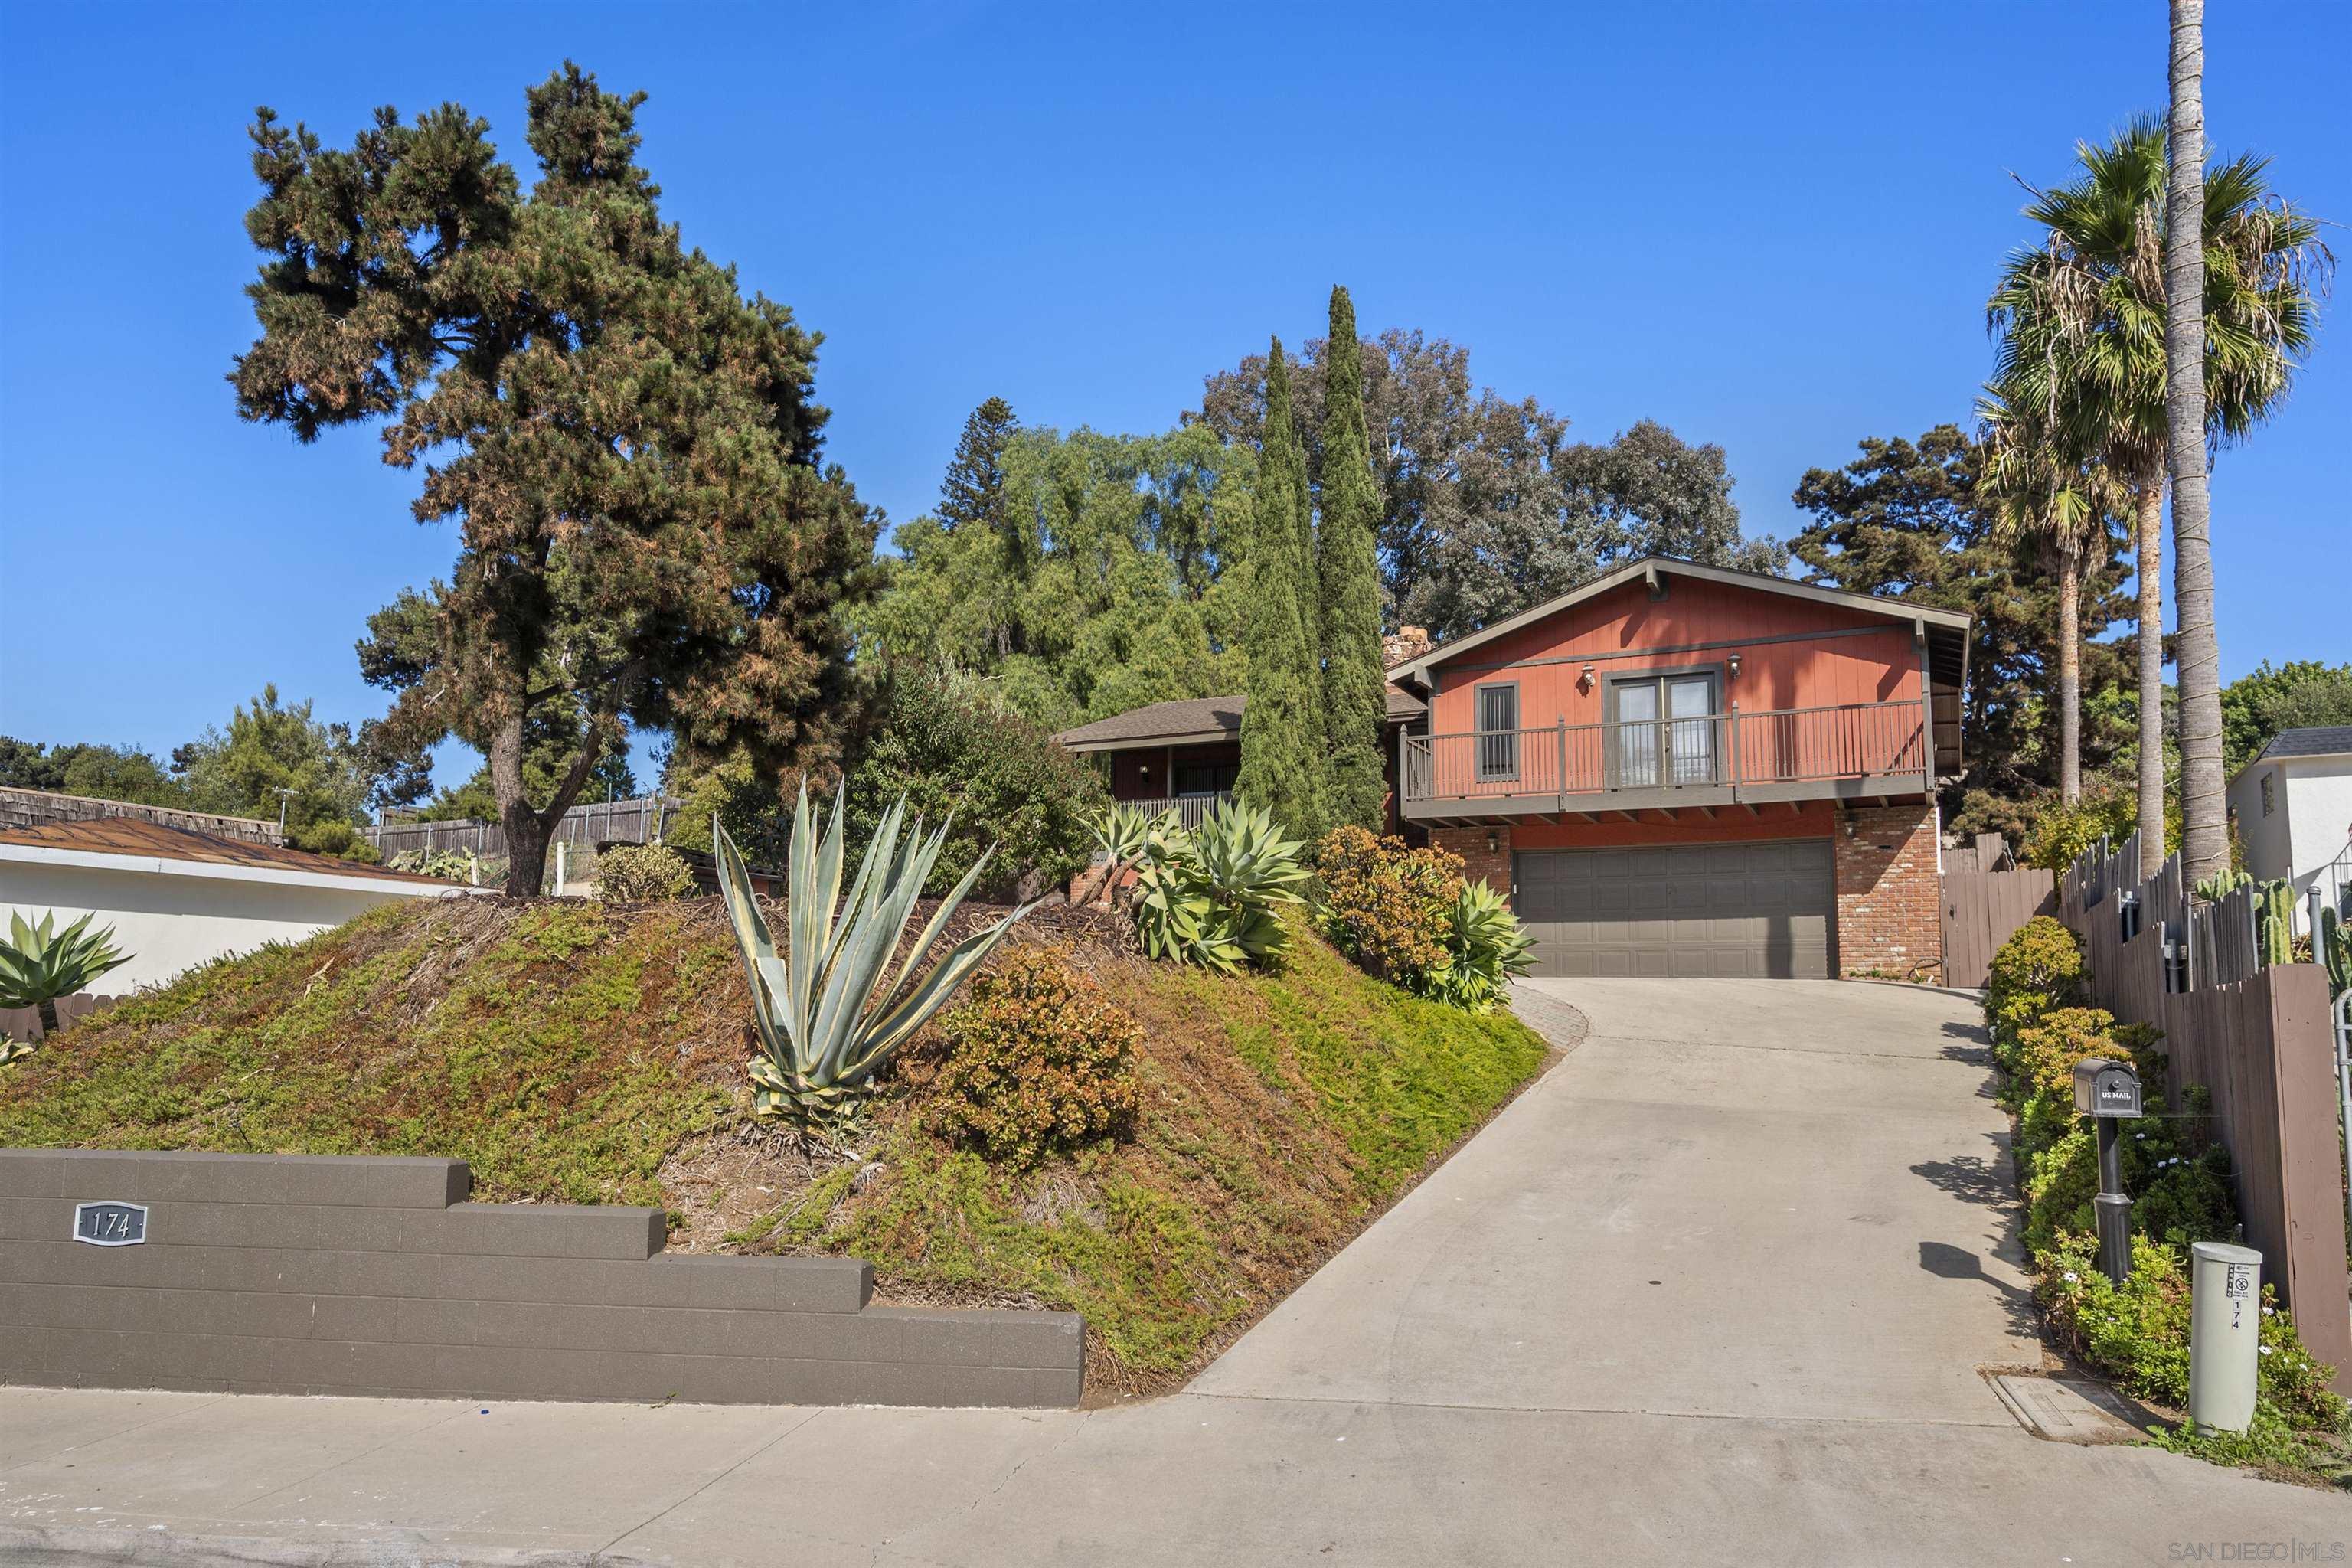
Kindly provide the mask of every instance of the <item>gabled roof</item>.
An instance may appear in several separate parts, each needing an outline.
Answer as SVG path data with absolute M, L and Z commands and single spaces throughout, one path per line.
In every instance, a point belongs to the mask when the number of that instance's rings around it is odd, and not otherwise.
M 1082 752 L 1137 749 L 1158 745 L 1213 743 L 1237 738 L 1247 698 L 1240 695 L 1172 700 L 1145 706 L 1059 732 L 1055 739 L 1069 750 Z M 1409 692 L 1390 684 L 1385 689 L 1387 721 L 1393 723 L 1419 718 L 1427 705 Z
M 1927 634 L 1937 677 L 1949 685 L 1959 685 L 1965 671 L 1969 616 L 1964 613 L 1916 605 L 1895 597 L 1864 595 L 1751 573 L 1702 565 L 1665 557 L 1651 557 L 1617 568 L 1577 588 L 1468 635 L 1440 645 L 1388 672 L 1392 681 L 1426 687 L 1430 668 L 1510 633 L 1638 580 L 1655 582 L 1663 575 L 1683 576 L 1783 595 L 1914 624 Z
M 1237 737 L 1245 699 L 1236 695 L 1171 700 L 1131 710 L 1057 733 L 1055 740 L 1073 751 L 1120 750 L 1150 743 L 1197 743 Z
M 2282 730 L 2269 741 L 2256 760 L 2263 761 L 2296 757 L 2352 754 L 2352 726 L 2315 726 Z
M 454 890 L 456 883 L 280 847 L 232 840 L 130 817 L 109 817 L 87 821 L 47 823 L 0 830 L 0 858 L 205 875 L 213 868 L 235 879 L 343 886 L 395 885 L 400 891 Z

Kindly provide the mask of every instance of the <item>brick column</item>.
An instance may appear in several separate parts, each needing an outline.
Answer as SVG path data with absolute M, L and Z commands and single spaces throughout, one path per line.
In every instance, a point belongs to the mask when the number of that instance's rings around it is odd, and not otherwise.
M 1492 827 L 1438 827 L 1430 829 L 1431 846 L 1458 855 L 1465 864 L 1466 878 L 1483 881 L 1507 899 L 1511 889 L 1511 862 L 1512 831 L 1508 826 Z M 1487 848 L 1490 834 L 1496 847 Z
M 1866 975 L 1942 980 L 1940 897 L 1933 806 L 1924 804 L 1858 808 L 1840 815 L 1833 833 L 1839 968 L 1847 976 Z

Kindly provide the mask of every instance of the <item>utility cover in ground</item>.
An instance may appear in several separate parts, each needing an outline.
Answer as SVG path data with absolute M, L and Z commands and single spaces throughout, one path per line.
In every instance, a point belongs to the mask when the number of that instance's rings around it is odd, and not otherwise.
M 1991 1380 L 1998 1394 L 2019 1421 L 2036 1435 L 2055 1441 L 2084 1445 L 2136 1441 L 2143 1435 L 2126 1416 L 2119 1403 L 2109 1390 L 2094 1384 L 2026 1375 L 1997 1375 Z

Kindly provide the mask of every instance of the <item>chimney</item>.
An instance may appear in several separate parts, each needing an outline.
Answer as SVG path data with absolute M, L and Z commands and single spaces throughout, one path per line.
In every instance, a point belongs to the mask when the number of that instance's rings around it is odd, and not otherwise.
M 1433 645 L 1431 637 L 1424 626 L 1402 626 L 1396 633 L 1384 636 L 1382 639 L 1383 668 L 1391 669 L 1427 652 Z

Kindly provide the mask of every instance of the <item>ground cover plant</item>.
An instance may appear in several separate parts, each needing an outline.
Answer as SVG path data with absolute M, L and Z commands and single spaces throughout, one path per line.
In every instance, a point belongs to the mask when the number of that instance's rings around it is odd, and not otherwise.
M 874 1263 L 880 1300 L 1078 1309 L 1088 1317 L 1089 1387 L 1102 1399 L 1172 1386 L 1260 1316 L 1531 1079 L 1547 1055 L 1542 1040 L 1506 1013 L 1478 1017 L 1373 983 L 1327 946 L 1293 910 L 1284 967 L 1231 977 L 1143 959 L 1111 912 L 1050 905 L 1031 913 L 986 971 L 1015 991 L 1024 954 L 1041 948 L 1131 1020 L 1133 1110 L 1100 1135 L 1050 1140 L 1035 1159 L 998 1157 L 945 1110 L 971 1083 L 952 1067 L 962 1042 L 940 1020 L 911 1040 L 850 1142 L 814 1143 L 778 1135 L 755 1118 L 742 1064 L 753 1047 L 751 995 L 725 914 L 715 898 L 623 906 L 486 897 L 395 902 L 315 939 L 210 965 L 63 1031 L 44 1050 L 0 1073 L 0 1144 L 459 1156 L 471 1163 L 478 1200 L 660 1204 L 672 1213 L 672 1249 L 847 1254 Z M 1002 917 L 1003 908 L 966 905 L 950 923 L 953 941 Z M 1009 1029 L 988 1047 L 1000 1063 L 1025 1060 Z M 986 993 L 968 988 L 956 1005 L 979 1008 Z
M 2158 1032 L 2083 1004 L 2083 954 L 2074 936 L 2053 918 L 2038 917 L 2015 932 L 1994 956 L 1984 1004 L 2004 1105 L 2017 1116 L 2014 1152 L 2026 1201 L 2025 1241 L 2039 1276 L 2036 1294 L 2056 1339 L 2127 1392 L 2174 1410 L 2185 1407 L 2188 1394 L 2189 1302 L 2189 1247 L 2200 1240 L 2233 1240 L 2237 1223 L 2227 1151 L 2210 1131 L 2210 1094 L 2201 1085 L 2184 1086 L 2185 1116 L 2150 1115 L 2123 1123 L 2120 1146 L 2124 1186 L 2132 1198 L 2133 1271 L 2120 1287 L 2098 1269 L 2092 1199 L 2098 1187 L 2093 1123 L 2074 1111 L 2072 1079 L 2075 1063 L 2092 1058 L 2127 1060 L 2140 1072 L 2148 1106 L 2165 1105 L 2168 1066 Z M 2310 1355 L 2265 1283 L 2256 1415 L 2247 1434 L 2197 1434 L 2184 1422 L 2158 1432 L 2163 1446 L 2299 1479 L 2336 1479 L 2343 1459 L 2334 1445 L 2348 1432 L 2347 1403 L 2328 1390 L 2335 1371 Z

